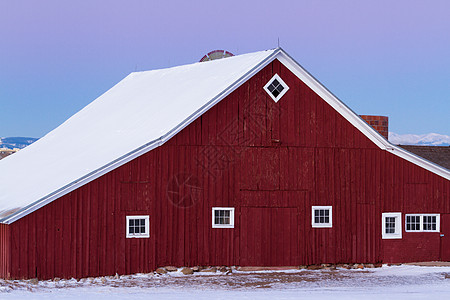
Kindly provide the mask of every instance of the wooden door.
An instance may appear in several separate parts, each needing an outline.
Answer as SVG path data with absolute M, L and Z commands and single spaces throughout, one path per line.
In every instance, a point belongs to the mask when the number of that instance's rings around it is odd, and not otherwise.
M 299 265 L 299 237 L 298 208 L 294 207 L 242 207 L 240 219 L 241 228 L 240 249 L 240 265 L 245 266 L 292 266 Z
M 441 261 L 450 261 L 450 214 L 441 214 L 440 227 L 441 235 L 440 242 L 441 240 L 440 247 L 440 257 Z

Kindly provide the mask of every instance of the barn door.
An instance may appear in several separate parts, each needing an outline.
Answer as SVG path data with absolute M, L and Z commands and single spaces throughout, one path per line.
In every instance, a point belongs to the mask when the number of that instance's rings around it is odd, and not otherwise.
M 298 230 L 299 226 L 298 219 L 298 208 L 294 207 L 242 207 L 240 221 L 241 226 L 240 249 L 240 264 L 243 266 L 290 266 L 299 265 L 299 241 Z
M 440 227 L 441 236 L 440 241 L 440 260 L 443 261 L 450 261 L 450 214 L 441 214 Z

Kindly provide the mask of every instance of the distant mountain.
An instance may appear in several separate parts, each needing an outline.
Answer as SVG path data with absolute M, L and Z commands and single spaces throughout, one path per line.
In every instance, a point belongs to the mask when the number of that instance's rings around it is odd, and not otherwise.
M 409 134 L 400 135 L 393 132 L 389 132 L 389 141 L 394 144 L 399 145 L 413 145 L 436 146 L 450 146 L 450 136 L 433 133 L 425 134 L 421 135 Z
M 416 145 L 439 146 L 450 146 L 450 136 L 434 133 L 425 134 L 421 135 L 411 134 L 405 134 L 403 135 L 392 132 L 389 132 L 389 141 L 394 144 L 399 145 Z M 25 147 L 38 140 L 37 138 L 23 137 L 6 137 L 4 138 L 0 138 L 0 148 L 5 148 L 12 149 L 17 148 L 21 149 Z
M 4 138 L 0 138 L 0 148 L 5 148 L 12 149 L 17 148 L 21 149 L 24 148 L 39 139 L 35 138 L 25 137 L 6 137 Z

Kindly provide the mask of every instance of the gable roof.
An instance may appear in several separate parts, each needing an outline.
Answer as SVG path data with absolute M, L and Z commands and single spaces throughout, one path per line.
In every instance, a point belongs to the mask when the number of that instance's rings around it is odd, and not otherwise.
M 429 162 L 391 144 L 329 91 L 280 48 L 247 54 L 212 61 L 152 71 L 132 73 L 109 90 L 41 139 L 15 154 L 0 161 L 0 172 L 7 175 L 0 183 L 0 222 L 9 224 L 110 171 L 161 145 L 225 97 L 271 62 L 277 59 L 380 148 L 391 152 L 450 180 L 450 171 Z

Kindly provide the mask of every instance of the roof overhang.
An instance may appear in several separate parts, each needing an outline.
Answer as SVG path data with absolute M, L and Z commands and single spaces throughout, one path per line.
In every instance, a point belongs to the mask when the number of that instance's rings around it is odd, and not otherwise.
M 277 59 L 340 114 L 376 145 L 381 149 L 389 152 L 448 180 L 450 180 L 450 171 L 392 144 L 341 101 L 281 48 L 277 48 L 273 53 L 262 60 L 249 71 L 201 107 L 171 130 L 159 138 L 148 143 L 130 152 L 76 180 L 21 209 L 15 211 L 0 219 L 0 223 L 10 224 L 78 188 L 123 165 L 132 160 L 162 145 L 235 90 L 245 82 L 273 61 Z

